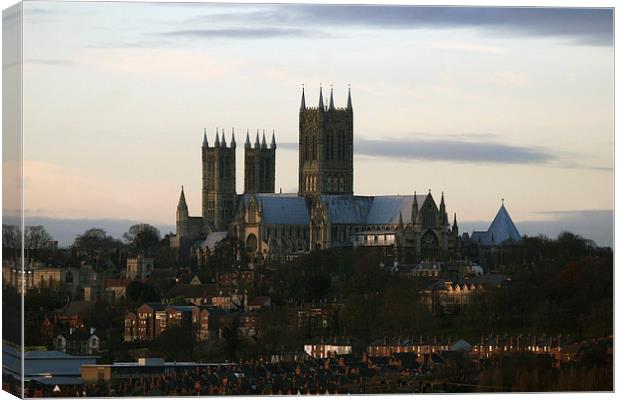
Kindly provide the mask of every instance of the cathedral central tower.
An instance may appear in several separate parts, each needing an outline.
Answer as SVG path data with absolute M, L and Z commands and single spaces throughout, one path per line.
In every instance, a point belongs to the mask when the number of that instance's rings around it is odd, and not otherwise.
M 317 108 L 306 107 L 305 100 L 305 92 L 303 88 L 299 117 L 299 195 L 310 196 L 325 194 L 353 195 L 353 115 L 350 88 L 346 108 L 334 108 L 333 88 L 330 92 L 329 103 L 325 108 L 321 87 L 319 99 L 319 104 Z

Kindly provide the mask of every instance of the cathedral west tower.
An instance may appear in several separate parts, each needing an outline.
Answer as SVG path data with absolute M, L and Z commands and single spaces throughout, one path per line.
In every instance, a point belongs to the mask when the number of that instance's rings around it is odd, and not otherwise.
M 202 207 L 203 229 L 204 233 L 227 230 L 236 208 L 236 171 L 235 156 L 236 144 L 233 130 L 230 146 L 227 146 L 224 129 L 222 129 L 222 140 L 219 139 L 219 130 L 216 129 L 216 136 L 214 145 L 210 148 L 205 131 L 202 147 Z
M 254 146 L 250 144 L 249 130 L 246 135 L 246 139 L 244 147 L 245 156 L 244 165 L 244 193 L 248 194 L 263 193 L 275 193 L 275 154 L 276 150 L 275 135 L 275 130 L 272 134 L 271 142 L 269 146 L 266 144 L 265 133 L 263 130 L 262 142 L 259 141 L 259 134 L 257 130 Z
M 310 196 L 325 194 L 353 195 L 353 115 L 350 88 L 346 108 L 335 108 L 333 97 L 333 88 L 330 92 L 329 103 L 325 108 L 321 87 L 318 108 L 306 107 L 305 100 L 305 92 L 302 88 L 302 97 L 299 115 L 299 195 Z

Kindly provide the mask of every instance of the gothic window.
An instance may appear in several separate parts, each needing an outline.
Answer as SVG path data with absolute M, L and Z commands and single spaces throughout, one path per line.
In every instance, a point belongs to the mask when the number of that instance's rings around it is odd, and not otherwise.
M 248 222 L 251 223 L 255 223 L 256 221 L 256 206 L 254 202 L 252 202 L 249 204 L 248 211 Z
M 421 255 L 423 259 L 433 259 L 437 257 L 439 252 L 439 242 L 437 237 L 432 230 L 427 230 L 422 236 L 420 240 L 421 250 Z
M 303 147 L 304 161 L 307 161 L 308 159 L 308 138 L 306 137 L 304 137 L 303 142 Z
M 248 252 L 255 252 L 257 249 L 257 239 L 255 235 L 254 234 L 250 234 L 246 240 L 246 247 Z
M 313 160 L 317 160 L 318 158 L 318 140 L 316 137 L 313 142 Z
M 325 159 L 328 160 L 330 159 L 330 143 L 331 135 L 327 135 L 326 139 L 325 148 Z
M 341 192 L 344 191 L 344 180 L 341 176 L 340 181 L 339 189 Z
M 331 191 L 332 187 L 332 179 L 333 178 L 329 177 L 327 179 L 327 190 L 330 191 Z

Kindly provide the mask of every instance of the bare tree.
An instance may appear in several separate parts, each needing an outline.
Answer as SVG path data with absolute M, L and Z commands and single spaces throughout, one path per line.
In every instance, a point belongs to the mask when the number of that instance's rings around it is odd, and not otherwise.
M 25 249 L 27 252 L 27 257 L 29 260 L 32 256 L 37 257 L 41 250 L 49 246 L 49 242 L 53 240 L 50 234 L 46 231 L 44 227 L 40 225 L 35 226 L 26 226 L 25 230 L 24 241 Z
M 11 257 L 11 259 L 15 261 L 18 257 L 20 251 L 21 245 L 21 231 L 18 225 L 14 225 L 2 224 L 2 241 L 3 251 L 6 255 Z

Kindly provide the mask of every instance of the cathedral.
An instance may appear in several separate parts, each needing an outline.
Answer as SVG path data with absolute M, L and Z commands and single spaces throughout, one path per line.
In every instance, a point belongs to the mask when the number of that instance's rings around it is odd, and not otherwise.
M 171 246 L 176 252 L 208 254 L 220 240 L 226 237 L 236 238 L 238 257 L 250 260 L 283 260 L 313 250 L 352 246 L 376 246 L 394 249 L 400 262 L 411 263 L 427 260 L 440 260 L 460 257 L 460 244 L 456 214 L 450 224 L 443 193 L 438 207 L 430 190 L 425 194 L 373 196 L 356 196 L 353 189 L 354 167 L 353 110 L 350 87 L 345 107 L 335 107 L 332 88 L 326 107 L 321 87 L 317 107 L 307 107 L 303 88 L 299 113 L 299 136 L 298 193 L 275 193 L 276 144 L 274 131 L 268 145 L 264 130 L 257 133 L 253 144 L 247 130 L 244 146 L 244 194 L 236 194 L 236 145 L 234 129 L 228 145 L 225 130 L 216 129 L 214 143 L 210 146 L 205 129 L 202 145 L 202 217 L 190 217 L 182 187 L 176 214 L 176 235 L 171 236 Z

